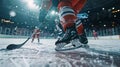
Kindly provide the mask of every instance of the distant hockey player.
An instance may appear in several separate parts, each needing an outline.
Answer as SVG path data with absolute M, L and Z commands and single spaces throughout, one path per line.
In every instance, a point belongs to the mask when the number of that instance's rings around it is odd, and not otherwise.
M 32 35 L 32 41 L 30 42 L 33 42 L 36 37 L 38 40 L 38 44 L 40 40 L 39 41 L 40 35 L 40 29 L 37 27 L 35 27 L 35 28 Z
M 95 40 L 98 39 L 98 34 L 94 29 L 93 31 L 93 35 Z

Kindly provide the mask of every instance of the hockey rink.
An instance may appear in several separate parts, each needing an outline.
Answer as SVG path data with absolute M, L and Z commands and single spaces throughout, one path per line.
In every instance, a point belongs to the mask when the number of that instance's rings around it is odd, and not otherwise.
M 54 44 L 56 40 L 57 39 L 40 39 L 40 44 L 39 42 L 38 44 L 36 39 L 33 43 L 31 43 L 31 39 L 22 47 L 18 49 L 12 50 L 6 50 L 6 46 L 10 44 L 19 44 L 25 41 L 27 39 L 17 38 L 18 39 L 12 38 L 0 38 L 0 67 L 120 67 L 120 40 L 113 39 L 103 40 L 105 39 L 95 40 L 91 39 L 88 44 L 90 45 L 90 48 L 94 48 L 94 50 L 92 50 L 81 48 L 73 50 L 58 52 L 54 50 L 55 46 Z

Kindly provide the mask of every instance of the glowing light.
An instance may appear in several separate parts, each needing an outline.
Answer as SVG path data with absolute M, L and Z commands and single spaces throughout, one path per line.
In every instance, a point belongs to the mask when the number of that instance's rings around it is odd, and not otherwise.
M 27 3 L 29 8 L 33 8 L 37 5 L 35 5 L 33 0 L 29 0 Z
M 90 11 L 87 12 L 90 13 Z
M 103 26 L 106 27 L 106 25 Z
M 23 0 L 23 2 L 27 3 L 28 7 L 32 9 L 39 9 L 39 6 L 34 3 L 34 0 Z
M 10 11 L 9 15 L 10 13 L 10 17 L 15 17 L 16 16 L 16 12 L 14 11 Z
M 17 8 L 18 8 L 18 6 L 14 6 Z
M 102 8 L 102 10 L 105 10 L 105 8 Z
M 30 0 L 22 0 L 22 2 L 28 2 Z
M 54 14 L 58 15 L 60 13 L 57 12 Z
M 53 15 L 56 13 L 54 10 L 50 13 Z
M 93 27 L 94 27 L 94 25 L 90 25 Z
M 115 8 L 116 7 L 112 7 L 113 11 Z

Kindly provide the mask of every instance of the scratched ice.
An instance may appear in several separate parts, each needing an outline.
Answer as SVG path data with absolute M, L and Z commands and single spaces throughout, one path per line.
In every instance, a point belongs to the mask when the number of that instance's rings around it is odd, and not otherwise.
M 54 42 L 57 40 L 55 39 L 42 39 L 41 38 L 40 43 L 36 43 L 38 42 L 36 41 L 33 43 L 32 44 L 30 39 L 22 48 L 21 46 L 21 48 L 9 51 L 5 50 L 6 46 L 12 43 L 14 44 L 18 44 L 23 42 L 26 39 L 16 39 L 12 38 L 6 39 L 1 38 L 0 41 L 0 66 L 3 67 L 119 67 L 120 65 L 120 45 L 119 40 L 89 40 L 89 42 L 90 48 L 94 48 L 95 49 L 94 51 L 83 49 L 85 48 L 81 48 L 74 50 L 60 52 L 56 52 L 54 49 L 55 47 Z

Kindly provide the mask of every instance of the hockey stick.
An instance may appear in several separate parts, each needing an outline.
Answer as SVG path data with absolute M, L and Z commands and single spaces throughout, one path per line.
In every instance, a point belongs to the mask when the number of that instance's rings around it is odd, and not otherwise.
M 8 45 L 6 49 L 11 50 L 19 48 L 23 46 L 31 37 L 32 36 L 28 37 L 26 41 L 21 44 L 12 44 Z
M 9 50 L 11 50 L 16 49 L 21 47 L 32 37 L 34 33 L 32 35 L 27 38 L 27 40 L 24 40 L 26 41 L 21 44 L 9 44 L 6 49 Z

